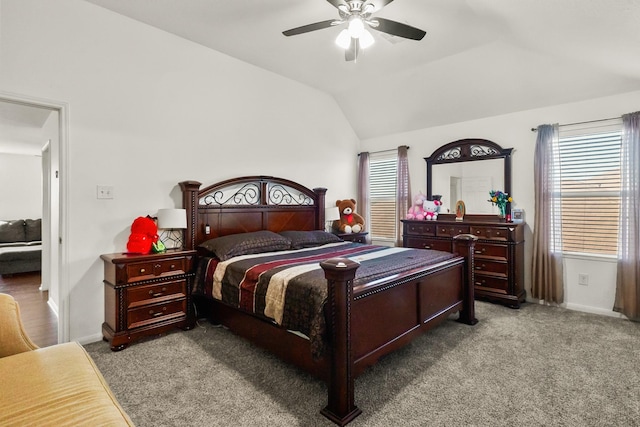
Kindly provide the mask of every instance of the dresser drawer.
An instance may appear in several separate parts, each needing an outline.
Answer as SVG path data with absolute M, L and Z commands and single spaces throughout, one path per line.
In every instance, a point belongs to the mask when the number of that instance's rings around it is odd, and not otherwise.
M 508 246 L 504 245 L 481 243 L 476 243 L 474 252 L 478 260 L 488 258 L 502 261 L 506 261 L 508 258 Z
M 405 234 L 419 235 L 426 236 L 436 236 L 436 224 L 427 221 L 421 222 L 415 221 L 417 222 L 406 222 L 404 226 L 405 228 Z
M 171 274 L 182 274 L 186 271 L 185 260 L 184 258 L 171 258 L 169 259 L 164 259 L 141 262 L 130 263 L 126 265 L 128 282 L 145 280 L 157 276 Z
M 508 263 L 495 262 L 486 260 L 475 260 L 475 270 L 476 274 L 481 273 L 485 273 L 490 274 L 495 276 L 508 277 Z
M 470 230 L 470 226 L 459 225 L 461 226 L 437 225 L 436 235 L 439 237 L 454 237 L 461 234 L 469 234 Z
M 129 310 L 127 318 L 128 320 L 127 327 L 131 329 L 179 317 L 186 316 L 186 297 L 185 299 L 175 300 L 160 304 L 149 305 Z
M 452 252 L 452 245 L 451 241 L 445 240 L 426 239 L 416 238 L 409 237 L 405 239 L 404 246 L 407 247 L 421 249 L 427 249 L 444 251 L 448 252 Z
M 478 226 L 471 226 L 471 234 L 481 239 L 490 240 L 505 241 L 509 241 L 511 236 L 508 228 L 504 227 Z
M 158 284 L 147 285 L 131 287 L 126 289 L 126 296 L 128 304 L 128 308 L 134 308 L 139 306 L 157 303 L 172 299 L 177 299 L 186 297 L 187 291 L 187 284 L 186 280 L 180 280 L 176 281 L 170 281 Z
M 485 291 L 501 293 L 506 294 L 509 292 L 509 281 L 505 278 L 492 277 L 488 276 L 483 276 L 476 274 L 474 283 L 476 289 Z

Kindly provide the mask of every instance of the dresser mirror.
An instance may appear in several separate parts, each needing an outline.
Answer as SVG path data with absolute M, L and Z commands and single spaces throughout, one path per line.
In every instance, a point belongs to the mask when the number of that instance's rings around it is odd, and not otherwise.
M 511 156 L 512 148 L 505 149 L 491 141 L 483 139 L 463 139 L 446 144 L 435 150 L 431 157 L 424 158 L 427 164 L 427 198 L 431 199 L 436 195 L 440 195 L 442 203 L 440 213 L 455 213 L 456 201 L 461 200 L 465 203 L 466 214 L 499 214 L 498 208 L 489 202 L 489 190 L 501 190 L 511 195 Z

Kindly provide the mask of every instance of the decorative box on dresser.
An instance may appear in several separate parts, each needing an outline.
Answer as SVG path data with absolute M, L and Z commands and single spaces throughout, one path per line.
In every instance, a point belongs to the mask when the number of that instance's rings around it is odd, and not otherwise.
M 126 348 L 128 344 L 144 336 L 159 334 L 176 327 L 192 329 L 195 319 L 191 302 L 191 285 L 195 274 L 193 270 L 196 251 L 187 250 L 183 251 L 170 250 L 163 253 L 145 255 L 121 253 L 105 254 L 101 256 L 104 264 L 105 320 L 102 326 L 103 339 L 110 342 L 112 351 L 118 351 Z
M 474 289 L 476 298 L 498 302 L 513 308 L 519 308 L 521 302 L 525 302 L 524 277 L 524 223 L 508 223 L 496 216 L 488 215 L 466 215 L 463 221 L 456 221 L 454 215 L 445 214 L 433 221 L 403 220 L 403 247 L 440 250 L 451 252 L 453 237 L 459 234 L 471 234 L 477 237 L 474 255 Z

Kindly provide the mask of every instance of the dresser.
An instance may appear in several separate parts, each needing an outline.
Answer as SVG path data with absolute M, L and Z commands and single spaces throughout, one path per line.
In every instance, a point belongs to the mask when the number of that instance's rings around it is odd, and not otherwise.
M 162 253 L 142 255 L 121 253 L 105 254 L 101 256 L 104 264 L 105 321 L 102 326 L 103 338 L 109 342 L 113 351 L 123 350 L 130 343 L 144 336 L 156 335 L 177 327 L 188 329 L 193 327 L 195 318 L 191 301 L 191 286 L 194 275 L 194 263 L 196 251 L 177 251 L 173 250 Z
M 403 246 L 405 247 L 446 251 L 452 252 L 453 237 L 459 234 L 471 234 L 478 238 L 474 253 L 474 288 L 476 298 L 500 303 L 513 308 L 519 308 L 521 302 L 525 301 L 526 294 L 524 288 L 524 223 L 508 223 L 493 215 L 467 215 L 464 221 L 456 221 L 453 215 L 445 215 L 443 220 L 440 215 L 437 221 L 401 220 L 403 224 Z

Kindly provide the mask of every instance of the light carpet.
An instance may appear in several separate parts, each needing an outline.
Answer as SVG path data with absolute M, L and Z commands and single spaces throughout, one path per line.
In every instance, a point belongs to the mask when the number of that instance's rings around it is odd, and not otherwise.
M 479 322 L 475 327 L 457 323 L 453 317 L 404 348 L 386 357 L 356 379 L 355 402 L 363 412 L 349 426 L 640 426 L 640 325 L 627 320 L 526 303 L 518 310 L 484 302 L 476 302 L 476 314 Z M 326 405 L 326 386 L 322 382 L 279 360 L 225 329 L 202 322 L 192 331 L 180 331 L 138 342 L 119 352 L 111 352 L 106 341 L 85 345 L 124 408 L 138 426 L 333 426 L 318 412 Z

